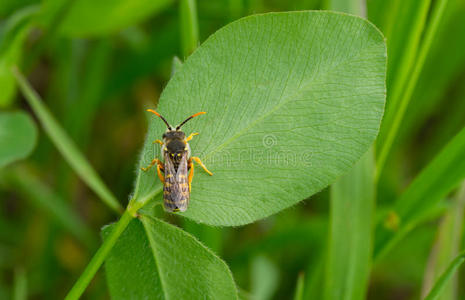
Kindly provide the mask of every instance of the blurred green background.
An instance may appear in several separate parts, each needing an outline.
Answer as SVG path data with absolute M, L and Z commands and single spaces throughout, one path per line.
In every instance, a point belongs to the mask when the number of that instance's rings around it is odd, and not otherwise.
M 186 19 L 177 1 L 116 0 L 112 1 L 70 0 L 0 0 L 0 108 L 2 112 L 24 111 L 35 118 L 29 106 L 17 90 L 10 68 L 18 64 L 51 111 L 119 200 L 125 207 L 132 188 L 138 151 L 142 146 L 146 130 L 145 109 L 154 105 L 170 77 L 174 57 L 185 58 L 192 49 L 185 42 L 183 23 Z M 100 244 L 99 232 L 102 225 L 115 221 L 116 217 L 78 177 L 58 152 L 44 131 L 39 129 L 36 146 L 29 158 L 0 167 L 0 299 L 21 298 L 21 291 L 27 291 L 27 299 L 59 299 L 64 297 Z M 227 262 L 239 287 L 262 299 L 291 299 L 300 273 L 305 274 L 305 296 L 316 295 L 323 279 L 322 268 L 328 236 L 329 191 L 325 190 L 293 207 L 259 222 L 238 228 L 212 228 L 173 217 L 169 220 L 195 235 Z M 383 212 L 450 139 L 465 126 L 465 0 L 450 0 L 420 76 L 393 149 L 379 182 L 377 194 L 377 212 Z M 419 299 L 422 285 L 428 280 L 428 264 L 432 264 L 430 254 L 440 238 L 439 225 L 447 221 L 439 212 L 416 228 L 373 267 L 367 298 L 372 299 Z M 389 58 L 387 80 L 388 92 L 403 63 L 402 56 L 409 42 L 411 21 L 425 1 L 368 0 L 365 10 L 367 17 L 383 31 L 387 39 Z M 235 19 L 252 14 L 275 11 L 326 9 L 330 7 L 329 1 L 227 0 L 207 1 L 197 1 L 198 39 L 201 43 L 212 33 Z M 102 267 L 85 294 L 85 299 L 109 299 Z M 452 205 L 459 221 L 453 226 L 462 226 L 464 200 L 453 204 L 443 201 L 445 209 Z M 465 285 L 462 278 L 457 299 L 465 299 Z M 73 220 L 60 218 L 62 209 L 72 213 Z M 459 239 L 460 249 L 464 248 L 464 239 Z

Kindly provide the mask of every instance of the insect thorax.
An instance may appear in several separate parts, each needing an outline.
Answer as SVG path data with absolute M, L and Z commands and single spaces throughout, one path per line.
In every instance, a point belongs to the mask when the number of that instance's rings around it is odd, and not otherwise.
M 164 147 L 163 148 L 163 155 L 165 156 L 167 153 L 174 164 L 176 169 L 180 162 L 184 153 L 187 152 L 189 159 L 190 155 L 190 149 L 189 145 L 185 140 L 185 133 L 181 131 L 170 130 L 164 133 L 163 136 Z

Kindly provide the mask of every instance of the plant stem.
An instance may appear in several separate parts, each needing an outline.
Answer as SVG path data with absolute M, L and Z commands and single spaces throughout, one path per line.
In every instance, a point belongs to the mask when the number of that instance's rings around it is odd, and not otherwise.
M 441 20 L 448 2 L 448 0 L 439 0 L 434 9 L 431 21 L 426 31 L 424 40 L 419 51 L 417 61 L 415 62 L 413 70 L 408 82 L 405 90 L 400 99 L 399 107 L 387 136 L 386 140 L 382 146 L 377 163 L 376 183 L 382 172 L 388 156 L 391 150 L 394 141 L 397 136 L 399 129 L 407 108 L 417 84 L 420 75 L 424 66 L 432 44 L 435 39 Z
M 182 51 L 183 59 L 186 59 L 197 47 L 199 43 L 199 34 L 197 14 L 196 4 L 196 0 L 180 0 L 180 23 L 181 39 Z
M 66 297 L 65 300 L 79 299 L 94 276 L 102 264 L 120 236 L 133 218 L 133 211 L 126 210 L 117 223 L 113 230 L 109 235 L 104 241 L 102 245 L 95 254 L 89 263 L 86 268 L 72 288 Z
M 74 170 L 80 177 L 102 200 L 108 206 L 120 214 L 123 210 L 115 197 L 103 182 L 97 173 L 83 155 L 73 141 L 55 119 L 42 101 L 40 97 L 32 87 L 22 73 L 15 67 L 12 71 L 17 80 L 25 98 L 35 113 L 45 131 L 48 135 L 59 151 Z

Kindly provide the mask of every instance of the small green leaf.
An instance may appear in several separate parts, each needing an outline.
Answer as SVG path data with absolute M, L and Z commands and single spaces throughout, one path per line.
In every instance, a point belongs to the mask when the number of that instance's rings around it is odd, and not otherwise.
M 199 111 L 208 112 L 183 126 L 185 133 L 200 132 L 191 142 L 192 154 L 201 158 L 214 175 L 208 175 L 197 166 L 193 182 L 190 207 L 183 215 L 199 222 L 217 225 L 237 225 L 246 224 L 273 214 L 298 202 L 321 190 L 351 168 L 373 142 L 378 132 L 384 106 L 386 53 L 383 37 L 375 27 L 363 19 L 339 13 L 325 12 L 291 12 L 256 15 L 241 19 L 228 25 L 214 34 L 188 58 L 181 69 L 175 73 L 162 95 L 157 110 L 174 124 Z M 134 205 L 141 206 L 156 195 L 161 198 L 161 185 L 152 172 L 140 172 L 136 184 Z M 151 142 L 161 137 L 166 128 L 162 121 L 152 115 L 149 130 L 139 165 L 146 166 L 155 157 L 159 157 L 159 145 Z
M 112 299 L 238 299 L 237 291 L 231 274 L 226 264 L 208 249 L 201 244 L 193 237 L 176 227 L 157 219 L 147 216 L 141 216 L 142 223 L 138 220 L 132 221 L 126 230 L 121 236 L 107 258 L 105 266 L 108 285 Z M 111 231 L 113 225 L 103 228 L 104 239 Z
M 37 138 L 37 129 L 35 124 L 29 115 L 23 112 L 0 112 L 0 168 L 12 162 L 25 158 L 31 153 L 35 146 Z
M 69 7 L 65 18 L 62 22 L 59 31 L 63 34 L 70 36 L 91 36 L 108 34 L 137 23 L 142 21 L 154 14 L 160 11 L 172 3 L 172 0 L 133 0 L 129 1 L 125 0 L 100 1 L 86 0 L 75 0 Z M 44 4 L 52 11 L 64 1 L 49 0 Z
M 463 156 L 465 152 L 465 128 L 463 128 L 421 172 L 397 200 L 391 215 L 395 215 L 400 223 L 399 228 L 387 228 L 383 224 L 379 224 L 376 232 L 375 257 L 378 258 L 382 256 L 394 245 L 393 241 L 398 242 L 400 239 L 396 236 L 403 236 L 415 226 L 418 224 L 418 220 L 423 219 L 425 214 L 432 209 L 450 192 L 459 185 L 462 180 L 465 179 L 465 160 Z

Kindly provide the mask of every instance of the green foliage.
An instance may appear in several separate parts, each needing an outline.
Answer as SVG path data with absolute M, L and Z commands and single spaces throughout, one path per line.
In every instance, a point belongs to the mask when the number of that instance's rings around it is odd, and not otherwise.
M 403 70 L 404 73 L 407 72 L 412 76 L 408 77 L 405 74 L 405 83 L 399 83 L 396 87 L 402 88 L 402 92 L 393 91 L 393 95 L 400 97 L 399 100 L 396 99 L 393 104 L 397 109 L 392 112 L 396 115 L 391 119 L 387 119 L 386 126 L 389 130 L 379 152 L 379 156 L 377 160 L 378 176 L 382 173 L 384 167 L 388 156 L 391 150 L 393 144 L 396 138 L 399 133 L 399 129 L 412 96 L 417 84 L 417 82 L 425 64 L 428 55 L 439 28 L 448 0 L 439 0 L 435 5 L 430 23 L 428 24 L 422 44 L 416 55 L 416 59 L 411 70 L 411 75 L 409 69 Z M 413 59 L 414 55 L 410 55 L 410 58 Z M 420 35 L 420 33 L 416 33 L 416 37 Z M 420 24 L 419 29 L 421 30 L 422 26 Z M 416 47 L 411 47 L 413 51 Z M 422 10 L 426 12 L 426 8 Z
M 414 180 L 396 201 L 394 209 L 391 214 L 400 221 L 399 225 L 390 226 L 386 227 L 386 223 L 378 225 L 376 234 L 375 253 L 375 257 L 383 255 L 387 251 L 397 242 L 414 226 L 418 224 L 418 221 L 423 219 L 425 214 L 435 207 L 445 196 L 460 184 L 465 177 L 465 161 L 462 154 L 465 153 L 465 128 L 463 128 L 460 133 L 456 135 Z
M 111 33 L 139 22 L 160 11 L 170 4 L 173 0 L 133 0 L 129 1 L 123 0 L 102 1 L 84 0 L 76 0 L 71 2 L 63 0 L 46 0 L 44 3 L 44 19 L 51 19 L 50 16 L 61 10 L 65 16 L 61 22 L 60 29 L 61 34 L 69 36 L 78 36 L 80 37 L 102 35 Z
M 134 219 L 120 238 L 110 254 L 105 265 L 109 289 L 113 299 L 139 299 L 143 298 L 158 299 L 238 299 L 237 291 L 231 274 L 226 264 L 212 252 L 201 244 L 193 237 L 176 227 L 150 216 L 142 216 L 140 221 Z M 106 238 L 114 226 L 109 226 L 103 229 L 103 236 Z
M 37 13 L 39 7 L 31 6 L 22 9 L 13 14 L 8 20 L 4 22 L 0 28 L 0 108 L 6 107 L 10 106 L 16 94 L 16 87 L 15 80 L 10 71 L 13 66 L 18 64 L 22 61 L 23 51 L 23 44 L 31 27 L 31 22 Z
M 16 168 L 13 170 L 9 170 L 7 174 L 7 179 L 12 186 L 19 191 L 21 195 L 28 199 L 38 207 L 46 212 L 68 231 L 90 248 L 95 245 L 96 242 L 90 229 L 76 214 L 64 199 L 63 199 L 37 178 L 32 172 L 28 172 L 22 168 Z
M 180 4 L 180 17 L 181 37 L 182 53 L 184 58 L 187 58 L 197 47 L 199 43 L 199 37 L 197 15 L 196 0 L 181 0 L 179 6 Z
M 331 186 L 331 212 L 331 224 L 327 257 L 325 288 L 325 299 L 364 299 L 366 293 L 371 264 L 373 234 L 372 230 L 375 193 L 374 188 L 374 168 L 373 153 L 370 149 L 349 173 L 344 176 Z
M 443 217 L 439 226 L 436 241 L 431 250 L 430 257 L 428 263 L 428 268 L 425 272 L 425 279 L 423 283 L 422 293 L 425 295 L 429 292 L 433 284 L 446 269 L 451 261 L 458 255 L 462 244 L 464 210 L 465 206 L 465 183 L 462 183 L 461 187 L 455 196 L 449 208 Z M 448 284 L 444 287 L 440 298 L 445 300 L 450 299 L 457 299 L 458 279 L 456 275 L 455 278 L 450 280 Z
M 292 299 L 297 300 L 303 300 L 304 290 L 304 273 L 299 273 L 299 275 L 297 279 L 296 290 L 295 288 L 294 298 Z
M 80 176 L 83 181 L 87 183 L 102 200 L 110 207 L 117 212 L 121 211 L 120 205 L 109 189 L 105 185 L 96 172 L 91 166 L 75 144 L 66 133 L 47 108 L 42 102 L 39 95 L 34 91 L 21 73 L 15 68 L 13 72 L 25 97 L 36 114 L 40 121 L 44 129 L 58 149 L 68 162 Z
M 268 258 L 264 256 L 257 256 L 252 260 L 251 265 L 251 290 L 250 290 L 254 300 L 264 300 L 273 299 L 273 296 L 276 290 L 280 275 L 276 265 Z
M 0 139 L 1 143 L 0 152 L 0 168 L 4 167 L 4 166 L 17 160 L 23 159 L 29 155 L 35 147 L 37 138 L 37 129 L 35 124 L 28 114 L 21 112 L 0 112 Z
M 184 127 L 185 132 L 201 132 L 191 143 L 193 154 L 200 157 L 214 174 L 211 178 L 199 168 L 194 178 L 190 207 L 183 215 L 199 222 L 217 225 L 237 225 L 246 224 L 280 211 L 321 190 L 350 168 L 368 148 L 375 138 L 383 111 L 384 100 L 385 49 L 382 35 L 372 25 L 361 19 L 342 14 L 322 12 L 294 12 L 252 16 L 230 24 L 211 36 L 185 63 L 175 74 L 163 92 L 157 110 L 173 123 L 179 122 L 195 112 L 206 111 L 206 115 L 193 120 Z M 133 205 L 143 206 L 147 201 L 155 196 L 161 197 L 161 185 L 150 172 L 139 172 Z M 159 154 L 159 145 L 151 143 L 167 129 L 159 119 L 151 116 L 149 130 L 139 166 L 145 166 Z M 321 39 L 330 35 L 338 35 L 339 39 Z
M 75 0 L 1 0 L 0 5 L 0 106 L 9 109 L 0 116 L 0 298 L 62 299 L 77 278 L 66 299 L 139 298 L 170 299 L 197 298 L 271 299 L 357 299 L 420 298 L 460 299 L 465 293 L 461 271 L 462 255 L 455 259 L 463 245 L 464 141 L 465 119 L 465 2 L 461 0 L 420 1 L 385 0 L 220 0 L 216 1 L 126 0 L 105 1 Z M 196 165 L 191 204 L 186 214 L 163 213 L 161 186 L 153 172 L 139 172 L 153 157 L 160 157 L 160 147 L 150 143 L 165 131 L 163 123 L 144 109 L 155 108 L 174 124 L 201 110 L 208 113 L 185 124 L 185 133 L 200 132 L 191 143 L 193 154 L 201 157 L 215 176 L 210 177 Z M 35 153 L 22 160 L 3 134 L 26 141 L 23 125 L 1 130 L 3 117 L 26 107 L 16 90 L 12 67 L 17 65 L 40 93 L 35 93 L 21 74 L 16 74 L 22 85 L 23 93 L 48 137 L 29 145 Z M 99 197 L 117 211 L 131 190 L 134 175 L 137 179 L 127 208 L 118 222 L 103 229 L 104 242 L 96 252 L 96 231 L 114 217 L 108 207 L 94 200 Z M 345 14 L 307 11 L 246 16 L 250 14 L 328 8 L 369 17 L 386 39 L 368 22 Z M 16 157 L 3 164 L 1 154 L 9 150 Z M 248 224 L 237 229 L 207 226 Z M 380 167 L 373 183 L 373 157 Z M 461 181 L 461 193 L 452 194 Z M 373 147 L 382 116 L 381 131 Z M 139 148 L 147 131 L 144 149 Z M 386 113 L 382 117 L 386 95 Z M 87 183 L 96 194 L 84 187 Z
M 449 266 L 444 272 L 438 280 L 431 291 L 425 299 L 426 300 L 435 300 L 439 298 L 444 288 L 445 288 L 449 281 L 460 266 L 465 260 L 465 252 L 463 252 L 457 256 L 450 264 Z

